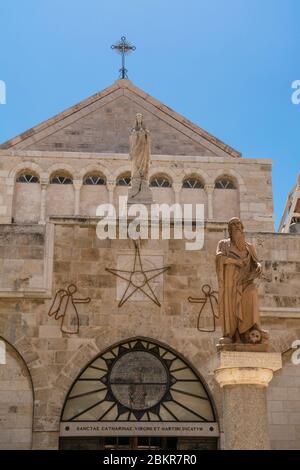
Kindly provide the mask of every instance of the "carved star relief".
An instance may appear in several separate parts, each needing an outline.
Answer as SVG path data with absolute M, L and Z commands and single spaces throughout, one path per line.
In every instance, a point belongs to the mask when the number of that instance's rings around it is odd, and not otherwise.
M 142 292 L 146 296 L 157 305 L 161 307 L 161 305 L 150 283 L 154 279 L 169 269 L 170 269 L 170 266 L 145 270 L 144 271 L 138 243 L 134 242 L 135 248 L 135 253 L 133 267 L 131 271 L 119 269 L 106 268 L 106 272 L 107 271 L 123 280 L 127 281 L 127 286 L 117 306 L 120 307 L 138 291 Z

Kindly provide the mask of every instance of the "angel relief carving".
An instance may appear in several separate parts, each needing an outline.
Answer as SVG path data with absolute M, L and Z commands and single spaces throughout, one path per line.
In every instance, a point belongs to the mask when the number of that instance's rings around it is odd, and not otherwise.
M 75 298 L 74 295 L 77 291 L 77 287 L 73 284 L 71 284 L 65 289 L 61 289 L 56 292 L 54 299 L 48 313 L 48 316 L 54 316 L 55 320 L 61 320 L 61 331 L 64 333 L 73 334 L 77 334 L 79 331 L 79 317 L 77 309 L 75 304 L 84 303 L 88 303 L 92 300 L 89 297 L 85 298 Z

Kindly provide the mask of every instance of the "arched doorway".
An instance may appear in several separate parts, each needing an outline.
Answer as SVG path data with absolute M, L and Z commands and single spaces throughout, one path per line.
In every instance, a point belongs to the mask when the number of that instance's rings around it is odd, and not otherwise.
M 219 431 L 212 400 L 203 381 L 187 361 L 175 352 L 166 347 L 146 339 L 135 339 L 123 342 L 107 350 L 92 361 L 76 379 L 67 396 L 62 413 L 60 431 L 60 449 L 203 449 L 216 449 Z

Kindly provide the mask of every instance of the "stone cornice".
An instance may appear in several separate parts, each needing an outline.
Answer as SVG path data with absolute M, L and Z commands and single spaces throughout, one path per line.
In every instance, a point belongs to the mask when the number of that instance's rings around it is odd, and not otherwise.
M 102 160 L 129 160 L 128 154 L 118 153 L 102 153 L 80 152 L 43 151 L 31 150 L 24 150 L 2 149 L 0 148 L 0 157 L 38 158 L 65 159 L 80 159 L 85 160 L 89 159 Z M 161 162 L 170 162 L 174 161 L 178 162 L 187 163 L 199 162 L 204 163 L 222 163 L 232 165 L 233 161 L 231 157 L 194 156 L 176 155 L 164 155 L 156 154 L 151 156 L 151 161 L 154 162 L 160 161 Z M 272 165 L 272 159 L 266 158 L 242 158 L 234 161 L 234 164 L 251 164 Z

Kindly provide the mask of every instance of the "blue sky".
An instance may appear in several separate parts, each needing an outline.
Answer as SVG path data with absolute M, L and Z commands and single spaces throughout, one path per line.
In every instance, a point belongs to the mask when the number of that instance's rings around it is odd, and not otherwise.
M 101 0 L 0 0 L 0 80 L 5 81 L 7 89 L 7 104 L 0 106 L 0 143 L 20 133 L 111 84 L 118 76 L 120 58 L 109 47 L 124 34 L 137 47 L 136 51 L 126 60 L 130 79 L 139 87 L 236 149 L 245 157 L 273 158 L 273 185 L 276 220 L 278 224 L 288 192 L 295 183 L 297 174 L 300 170 L 300 146 L 299 139 L 300 105 L 293 105 L 291 99 L 291 83 L 300 78 L 299 52 L 300 36 L 300 1 L 295 0 L 116 0 L 109 2 Z

